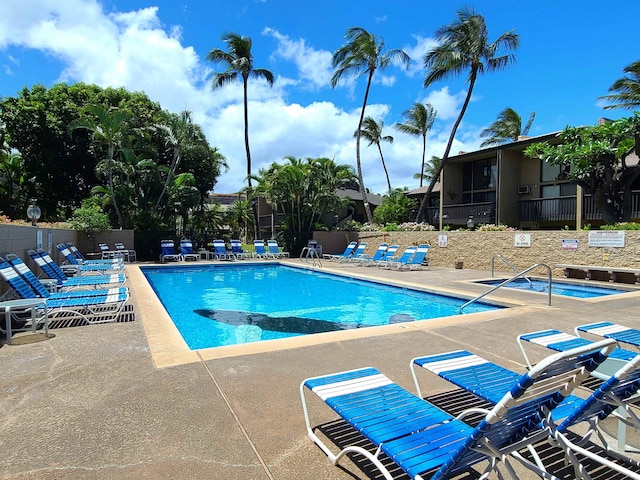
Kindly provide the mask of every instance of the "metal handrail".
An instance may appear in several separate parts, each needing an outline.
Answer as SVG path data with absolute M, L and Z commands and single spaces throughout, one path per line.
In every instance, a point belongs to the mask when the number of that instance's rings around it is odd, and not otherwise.
M 300 255 L 300 260 L 306 263 L 311 263 L 314 267 L 317 266 L 320 268 L 322 268 L 320 257 L 316 249 L 311 247 L 304 247 Z M 317 258 L 317 264 L 315 263 Z
M 526 273 L 536 268 L 543 267 L 547 268 L 548 276 L 548 306 L 551 306 L 552 290 L 552 271 L 551 267 L 544 263 L 538 263 L 531 266 L 514 276 L 504 281 L 498 285 L 494 287 L 488 291 L 470 300 L 461 306 L 458 313 L 462 314 L 464 308 L 469 305 L 477 301 L 486 296 L 510 282 L 516 279 L 522 277 Z
M 508 260 L 500 254 L 497 254 L 492 257 L 492 259 L 491 276 L 494 277 L 495 258 L 497 257 L 498 258 L 503 261 L 506 265 L 512 268 L 516 274 L 520 274 L 521 272 Z M 526 279 L 530 286 L 531 287 L 532 287 L 532 283 L 529 277 L 522 277 Z

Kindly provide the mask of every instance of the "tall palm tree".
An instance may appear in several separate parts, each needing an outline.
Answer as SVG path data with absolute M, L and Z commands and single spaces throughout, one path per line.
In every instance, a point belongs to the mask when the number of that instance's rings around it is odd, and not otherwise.
M 382 164 L 386 177 L 389 193 L 392 190 L 388 171 L 384 159 L 381 147 L 381 142 L 393 143 L 394 139 L 392 136 L 383 136 L 382 131 L 384 126 L 384 122 L 377 123 L 372 117 L 368 116 L 364 120 L 360 132 L 355 132 L 354 136 L 360 135 L 369 142 L 368 146 L 374 144 L 377 146 L 381 159 Z
M 421 188 L 423 185 L 423 177 L 425 170 L 426 140 L 427 133 L 431 128 L 436 118 L 437 112 L 432 105 L 428 103 L 424 104 L 417 102 L 409 109 L 402 113 L 406 120 L 405 124 L 396 124 L 396 128 L 400 131 L 415 136 L 422 136 L 423 147 L 422 152 L 421 171 L 423 174 L 419 176 Z
M 468 90 L 460 112 L 454 124 L 437 173 L 431 181 L 418 210 L 417 217 L 421 218 L 427 200 L 440 176 L 441 172 L 447 161 L 455 135 L 469 104 L 476 81 L 479 75 L 504 69 L 515 61 L 515 55 L 511 53 L 498 56 L 499 50 L 504 49 L 508 51 L 517 49 L 519 45 L 519 36 L 513 31 L 506 32 L 501 35 L 493 42 L 489 42 L 487 27 L 484 17 L 470 8 L 465 8 L 457 12 L 458 20 L 450 25 L 443 26 L 436 31 L 435 38 L 437 45 L 434 49 L 427 53 L 424 59 L 424 66 L 429 70 L 423 84 L 425 88 L 438 81 L 458 75 L 467 70 L 469 71 L 467 78 Z
M 616 80 L 613 85 L 609 88 L 609 92 L 618 92 L 600 97 L 602 99 L 609 101 L 613 103 L 602 108 L 606 110 L 615 109 L 633 109 L 640 106 L 640 60 L 625 67 L 623 71 L 629 75 Z
M 490 137 L 480 144 L 481 147 L 497 145 L 502 144 L 510 140 L 517 141 L 519 137 L 527 135 L 535 118 L 535 112 L 531 112 L 526 125 L 522 128 L 522 120 L 520 116 L 514 109 L 507 107 L 499 114 L 498 119 L 487 128 L 481 131 L 480 137 Z
M 114 164 L 121 151 L 127 148 L 127 143 L 129 135 L 132 131 L 129 127 L 127 122 L 132 117 L 132 113 L 127 110 L 115 108 L 108 109 L 98 104 L 86 106 L 82 111 L 91 115 L 73 122 L 68 127 L 69 132 L 81 128 L 85 129 L 91 132 L 94 140 L 106 146 L 107 150 L 107 157 L 104 161 L 106 165 L 108 184 L 112 204 L 114 208 L 118 221 L 120 230 L 123 228 L 123 218 L 116 197 L 113 178 Z
M 226 65 L 226 70 L 220 73 L 214 73 L 211 84 L 214 89 L 222 87 L 241 78 L 243 83 L 244 133 L 247 167 L 248 196 L 251 196 L 251 178 L 252 172 L 248 128 L 248 78 L 264 78 L 271 87 L 274 82 L 273 73 L 265 69 L 254 68 L 253 56 L 251 52 L 252 44 L 251 38 L 242 36 L 235 33 L 229 33 L 222 36 L 222 40 L 227 44 L 228 50 L 214 49 L 208 52 L 207 59 L 212 62 Z M 251 203 L 254 215 L 254 237 L 258 239 L 258 231 L 257 204 Z
M 424 164 L 424 168 L 422 173 L 418 173 L 414 174 L 413 178 L 417 179 L 430 181 L 434 177 L 440 166 L 441 158 L 437 156 L 432 156 L 430 160 Z
M 347 41 L 344 45 L 334 52 L 332 60 L 333 65 L 336 69 L 331 79 L 331 84 L 334 88 L 342 78 L 350 76 L 367 76 L 367 84 L 358 125 L 356 131 L 356 163 L 360 192 L 363 200 L 368 222 L 372 223 L 373 219 L 366 195 L 362 171 L 360 153 L 360 144 L 361 132 L 372 79 L 374 74 L 377 69 L 385 70 L 392 61 L 396 61 L 408 68 L 410 57 L 402 50 L 396 49 L 385 51 L 385 44 L 383 39 L 379 38 L 360 27 L 352 27 L 347 30 L 345 37 Z

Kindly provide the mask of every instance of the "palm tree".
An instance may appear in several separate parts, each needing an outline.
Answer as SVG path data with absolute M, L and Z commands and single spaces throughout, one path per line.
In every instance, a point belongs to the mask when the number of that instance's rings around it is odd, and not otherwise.
M 490 137 L 479 146 L 484 147 L 502 144 L 510 140 L 517 141 L 519 137 L 527 135 L 535 118 L 535 112 L 531 112 L 527 124 L 522 129 L 522 120 L 520 116 L 513 108 L 507 107 L 499 114 L 498 119 L 487 128 L 481 131 L 480 137 Z
M 498 71 L 505 68 L 515 61 L 515 55 L 511 53 L 498 56 L 498 52 L 502 49 L 511 50 L 517 49 L 519 45 L 519 36 L 512 31 L 505 32 L 493 42 L 489 42 L 486 23 L 483 16 L 474 12 L 472 8 L 464 8 L 457 13 L 458 20 L 452 24 L 441 27 L 436 31 L 435 38 L 438 45 L 424 56 L 424 64 L 428 72 L 423 84 L 425 88 L 438 81 L 458 75 L 468 69 L 469 73 L 467 79 L 469 86 L 462 108 L 454 124 L 444 152 L 440 166 L 436 174 L 432 179 L 418 209 L 417 218 L 421 218 L 427 200 L 440 176 L 441 172 L 447 161 L 455 135 L 469 104 L 473 90 L 478 76 L 488 72 Z
M 114 209 L 118 220 L 119 228 L 123 229 L 123 219 L 116 199 L 116 195 L 113 178 L 114 162 L 116 162 L 116 155 L 119 155 L 121 151 L 127 147 L 128 137 L 131 131 L 127 123 L 133 114 L 127 110 L 115 108 L 108 109 L 101 105 L 89 105 L 83 109 L 85 113 L 90 113 L 92 117 L 83 118 L 73 122 L 68 126 L 68 131 L 71 132 L 76 129 L 82 128 L 92 132 L 93 138 L 107 147 L 107 158 L 103 160 L 106 164 L 109 191 Z M 101 168 L 99 164 L 96 168 Z
M 355 132 L 354 137 L 360 134 L 363 138 L 369 142 L 368 146 L 375 144 L 377 147 L 380 155 L 383 168 L 385 173 L 388 186 L 388 190 L 390 193 L 392 189 L 388 172 L 384 159 L 381 147 L 381 142 L 393 143 L 394 139 L 392 136 L 383 136 L 382 131 L 385 123 L 382 121 L 378 124 L 372 117 L 368 116 L 364 120 L 360 132 Z
M 434 177 L 440 166 L 441 158 L 437 156 L 432 156 L 430 160 L 424 164 L 424 169 L 422 173 L 418 173 L 414 174 L 413 178 L 417 179 L 430 181 Z
M 372 223 L 373 219 L 367 200 L 362 171 L 360 155 L 360 144 L 361 132 L 372 79 L 376 69 L 385 70 L 392 61 L 398 61 L 406 67 L 410 64 L 410 58 L 404 51 L 395 49 L 385 52 L 384 40 L 375 36 L 360 27 L 353 27 L 347 30 L 345 37 L 347 41 L 344 45 L 334 52 L 332 60 L 333 67 L 336 68 L 330 83 L 334 88 L 343 77 L 350 76 L 360 76 L 367 75 L 367 84 L 358 125 L 356 131 L 356 163 L 360 192 L 363 200 L 368 222 Z
M 613 103 L 602 108 L 606 110 L 615 109 L 633 109 L 640 106 L 640 60 L 625 67 L 623 71 L 630 76 L 625 76 L 615 81 L 613 85 L 609 88 L 609 92 L 618 92 L 613 94 L 606 95 L 599 98 L 609 101 Z
M 244 131 L 244 135 L 247 164 L 248 195 L 251 196 L 251 177 L 252 173 L 248 129 L 248 81 L 249 77 L 258 78 L 264 78 L 271 87 L 274 82 L 273 73 L 268 70 L 254 68 L 253 56 L 251 52 L 252 42 L 251 38 L 229 33 L 222 36 L 222 40 L 228 45 L 228 51 L 213 49 L 206 54 L 209 61 L 226 65 L 226 71 L 219 73 L 215 73 L 212 79 L 212 86 L 215 90 L 241 78 L 243 83 Z M 252 206 L 254 215 L 254 237 L 258 239 L 258 229 L 257 206 L 254 202 Z
M 423 174 L 419 175 L 420 183 L 419 187 L 423 187 L 423 177 L 425 170 L 426 140 L 427 133 L 431 128 L 436 118 L 437 112 L 432 105 L 428 103 L 424 104 L 417 102 L 409 109 L 402 113 L 406 120 L 405 124 L 396 124 L 396 128 L 400 131 L 415 136 L 422 136 L 423 145 L 422 154 L 421 171 Z

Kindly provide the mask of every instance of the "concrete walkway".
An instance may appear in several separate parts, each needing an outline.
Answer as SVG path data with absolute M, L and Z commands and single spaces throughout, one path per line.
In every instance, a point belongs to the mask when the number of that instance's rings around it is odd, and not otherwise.
M 220 355 L 218 348 L 194 352 L 180 350 L 179 340 L 163 325 L 162 313 L 135 265 L 127 268 L 137 318 L 134 322 L 52 329 L 54 337 L 30 344 L 28 337 L 0 348 L 0 479 L 340 479 L 371 478 L 366 470 L 346 460 L 343 467 L 336 467 L 307 439 L 299 397 L 299 383 L 306 377 L 366 366 L 376 367 L 405 388 L 413 390 L 408 364 L 414 356 L 466 348 L 509 368 L 524 371 L 524 362 L 515 340 L 518 334 L 551 327 L 570 332 L 575 325 L 605 319 L 639 328 L 640 291 L 613 298 L 590 301 L 555 298 L 548 308 L 545 295 L 501 289 L 492 299 L 521 306 L 492 313 L 358 330 L 315 335 L 307 340 L 264 342 L 268 346 L 241 346 Z M 398 272 L 325 264 L 322 268 L 350 275 L 365 275 L 429 289 L 473 296 L 488 288 L 468 281 L 489 277 L 489 272 L 438 268 L 412 272 Z M 428 396 L 450 390 L 451 386 L 434 378 L 429 380 Z M 336 417 L 317 404 L 317 422 L 328 422 Z M 548 352 L 532 349 L 535 361 Z

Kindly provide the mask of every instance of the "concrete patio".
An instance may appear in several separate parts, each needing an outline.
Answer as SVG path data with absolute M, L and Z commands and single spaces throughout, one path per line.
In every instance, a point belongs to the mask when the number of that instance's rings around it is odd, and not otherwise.
M 604 319 L 639 328 L 640 289 L 617 298 L 591 300 L 553 299 L 552 307 L 546 306 L 546 295 L 501 289 L 489 298 L 520 306 L 496 312 L 390 326 L 322 334 L 298 339 L 191 352 L 184 348 L 175 332 L 167 331 L 163 313 L 135 264 L 126 266 L 137 320 L 131 322 L 53 329 L 51 338 L 37 342 L 18 337 L 15 345 L 2 344 L 0 351 L 0 415 L 0 479 L 338 479 L 373 478 L 370 471 L 348 461 L 336 468 L 306 436 L 299 396 L 299 383 L 306 377 L 366 366 L 376 367 L 405 388 L 413 390 L 408 364 L 416 356 L 465 348 L 509 368 L 524 371 L 524 361 L 515 340 L 518 334 L 551 327 L 570 332 L 576 325 Z M 488 289 L 468 281 L 491 276 L 485 271 L 436 268 L 408 273 L 324 263 L 323 270 L 352 275 L 365 275 L 429 289 L 473 296 Z M 452 390 L 447 383 L 431 378 L 428 396 Z M 315 411 L 318 422 L 327 422 L 336 418 L 319 404 Z M 547 353 L 544 349 L 530 349 L 537 361 Z M 525 472 L 522 478 L 537 478 Z

